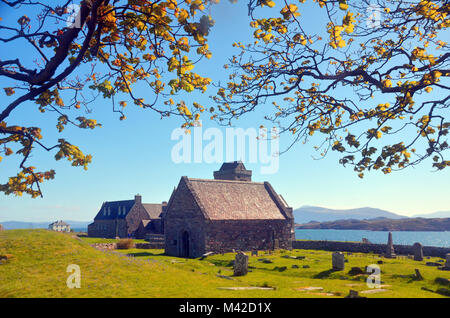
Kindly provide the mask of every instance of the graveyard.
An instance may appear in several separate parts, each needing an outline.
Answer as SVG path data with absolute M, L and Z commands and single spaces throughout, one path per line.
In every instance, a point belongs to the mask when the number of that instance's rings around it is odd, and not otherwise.
M 337 252 L 301 249 L 214 254 L 196 258 L 183 258 L 164 255 L 164 250 L 152 249 L 135 249 L 100 250 L 91 246 L 91 242 L 67 233 L 57 233 L 44 230 L 9 230 L 0 233 L 0 255 L 4 255 L 0 265 L 0 297 L 195 297 L 208 297 L 231 298 L 237 297 L 342 298 L 349 296 L 373 298 L 448 298 L 450 271 L 439 269 L 445 267 L 445 259 L 438 257 L 420 257 L 420 253 L 416 256 Z M 69 264 L 78 265 L 80 270 L 80 288 L 68 288 L 71 272 L 67 270 Z

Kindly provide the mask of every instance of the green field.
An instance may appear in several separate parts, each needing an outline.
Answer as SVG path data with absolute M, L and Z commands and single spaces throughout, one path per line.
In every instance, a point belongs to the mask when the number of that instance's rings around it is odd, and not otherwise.
M 432 258 L 419 262 L 408 259 L 382 259 L 375 255 L 367 254 L 359 254 L 346 255 L 347 262 L 345 271 L 331 272 L 331 252 L 306 250 L 278 251 L 271 255 L 260 252 L 259 256 L 249 256 L 249 272 L 247 276 L 234 277 L 231 263 L 235 254 L 215 255 L 202 259 L 184 259 L 164 255 L 162 250 L 131 249 L 108 252 L 99 251 L 91 247 L 92 239 L 79 239 L 71 234 L 65 234 L 42 230 L 10 230 L 0 232 L 0 255 L 8 254 L 9 260 L 0 264 L 0 297 L 206 297 L 336 297 L 341 298 L 347 295 L 350 289 L 361 291 L 370 290 L 366 284 L 367 273 L 353 276 L 348 273 L 351 267 L 364 267 L 382 260 L 381 269 L 382 292 L 362 294 L 368 298 L 381 297 L 446 297 L 433 291 L 440 289 L 448 291 L 448 285 L 434 281 L 438 277 L 450 279 L 450 271 L 439 271 L 436 267 L 426 266 L 425 262 L 438 262 L 440 258 Z M 69 289 L 65 282 L 70 274 L 66 270 L 69 264 L 79 265 L 81 272 L 81 288 Z M 222 287 L 274 287 L 267 290 L 227 290 Z M 425 279 L 420 281 L 414 279 L 414 271 L 417 267 Z M 293 259 L 288 256 L 304 256 L 304 259 Z M 316 290 L 301 290 L 305 287 L 317 287 Z M 261 259 L 268 259 L 272 263 L 263 263 Z M 302 268 L 306 264 L 310 268 Z M 432 291 L 423 290 L 423 287 Z

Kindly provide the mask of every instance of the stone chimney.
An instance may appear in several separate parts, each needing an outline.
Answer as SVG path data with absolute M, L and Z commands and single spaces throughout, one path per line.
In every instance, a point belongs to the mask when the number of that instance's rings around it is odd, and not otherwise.
M 142 204 L 142 198 L 140 194 L 136 194 L 135 197 L 135 203 Z
M 233 161 L 235 162 L 223 163 L 221 167 L 218 171 L 214 171 L 214 179 L 219 180 L 234 180 L 247 181 L 251 181 L 252 171 L 245 168 L 244 164 L 240 161 Z

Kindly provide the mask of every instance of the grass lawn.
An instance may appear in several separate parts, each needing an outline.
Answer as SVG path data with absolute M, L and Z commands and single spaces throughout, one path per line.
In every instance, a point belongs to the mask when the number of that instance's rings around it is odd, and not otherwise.
M 104 252 L 92 248 L 89 244 L 104 242 L 104 240 L 94 242 L 87 238 L 78 239 L 70 234 L 57 233 L 45 230 L 10 230 L 0 232 L 0 255 L 10 254 L 12 258 L 0 265 L 0 297 L 198 297 L 342 297 L 348 294 L 350 289 L 361 291 L 369 290 L 366 284 L 367 274 L 352 276 L 347 273 L 351 267 L 364 267 L 382 260 L 381 269 L 382 292 L 362 294 L 367 297 L 446 297 L 420 288 L 424 287 L 434 291 L 440 288 L 448 288 L 434 281 L 438 277 L 450 279 L 450 271 L 439 271 L 436 267 L 426 266 L 425 262 L 437 262 L 440 258 L 432 258 L 419 262 L 408 259 L 381 259 L 377 255 L 356 253 L 346 256 L 347 261 L 345 271 L 331 272 L 331 252 L 306 250 L 278 251 L 271 255 L 260 252 L 259 256 L 249 256 L 249 272 L 247 276 L 234 277 L 231 262 L 234 258 L 234 254 L 217 255 L 209 256 L 203 260 L 178 258 L 164 255 L 164 250 L 133 249 Z M 81 275 L 81 289 L 71 289 L 67 287 L 66 281 L 70 274 L 65 271 L 70 264 L 80 265 Z M 274 287 L 274 290 L 226 290 L 221 287 L 251 287 Z M 421 281 L 415 280 L 413 275 L 416 268 L 420 271 L 425 280 Z M 305 287 L 321 287 L 316 290 L 301 290 Z M 304 256 L 304 259 L 293 259 L 288 256 Z M 262 259 L 269 259 L 272 263 L 263 263 Z M 302 268 L 305 264 L 310 268 Z M 225 276 L 231 279 L 216 276 Z

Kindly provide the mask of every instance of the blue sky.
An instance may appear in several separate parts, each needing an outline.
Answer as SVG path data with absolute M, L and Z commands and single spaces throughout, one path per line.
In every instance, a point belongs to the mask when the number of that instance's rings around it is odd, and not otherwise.
M 92 116 L 102 123 L 102 128 L 87 131 L 68 127 L 61 136 L 55 128 L 57 116 L 51 113 L 40 114 L 33 103 L 24 104 L 12 114 L 8 122 L 18 122 L 43 127 L 44 140 L 50 145 L 63 136 L 86 152 L 93 154 L 93 161 L 87 171 L 73 167 L 65 161 L 55 162 L 52 155 L 38 149 L 30 162 L 42 169 L 56 169 L 56 179 L 42 184 L 44 198 L 17 197 L 0 194 L 0 222 L 9 220 L 30 221 L 49 221 L 59 219 L 88 221 L 93 219 L 103 201 L 132 199 L 136 193 L 141 193 L 144 202 L 159 202 L 167 200 L 181 177 L 212 178 L 213 171 L 220 167 L 220 163 L 208 164 L 203 163 L 175 164 L 171 158 L 171 150 L 176 143 L 170 137 L 174 129 L 180 126 L 181 120 L 176 118 L 160 119 L 156 113 L 129 105 L 126 110 L 127 120 L 121 121 L 111 110 L 110 100 L 97 99 Z M 269 181 L 294 209 L 303 205 L 315 205 L 333 208 L 353 208 L 367 206 L 376 207 L 405 215 L 450 210 L 449 183 L 450 169 L 434 173 L 429 161 L 422 165 L 386 176 L 379 172 L 367 173 L 364 179 L 360 179 L 352 169 L 342 167 L 338 162 L 339 155 L 331 153 L 324 159 L 318 160 L 312 158 L 318 156 L 313 149 L 314 143 L 298 144 L 280 157 L 279 170 L 275 174 L 261 175 L 259 164 L 247 164 L 247 168 L 253 170 L 253 181 Z M 230 56 L 238 52 L 231 44 L 236 41 L 249 42 L 252 31 L 248 26 L 249 22 L 245 5 L 233 4 L 225 1 L 212 8 L 211 14 L 216 23 L 209 36 L 209 44 L 214 56 L 197 66 L 198 73 L 207 74 L 215 81 L 226 82 L 226 73 L 222 67 Z M 262 109 L 236 122 L 236 126 L 244 128 L 257 128 L 262 122 L 263 113 L 272 109 Z M 0 182 L 5 182 L 6 178 L 16 172 L 18 162 L 6 157 L 0 165 Z M 191 95 L 179 96 L 187 101 L 196 100 L 203 104 L 213 106 L 208 96 L 216 92 L 212 86 L 204 95 Z M 319 23 L 315 14 L 306 12 L 302 16 L 313 30 Z M 8 49 L 7 54 L 0 43 L 0 54 L 18 55 L 23 48 Z M 289 144 L 290 136 L 282 135 L 280 139 L 281 149 Z M 218 125 L 204 119 L 204 129 Z

